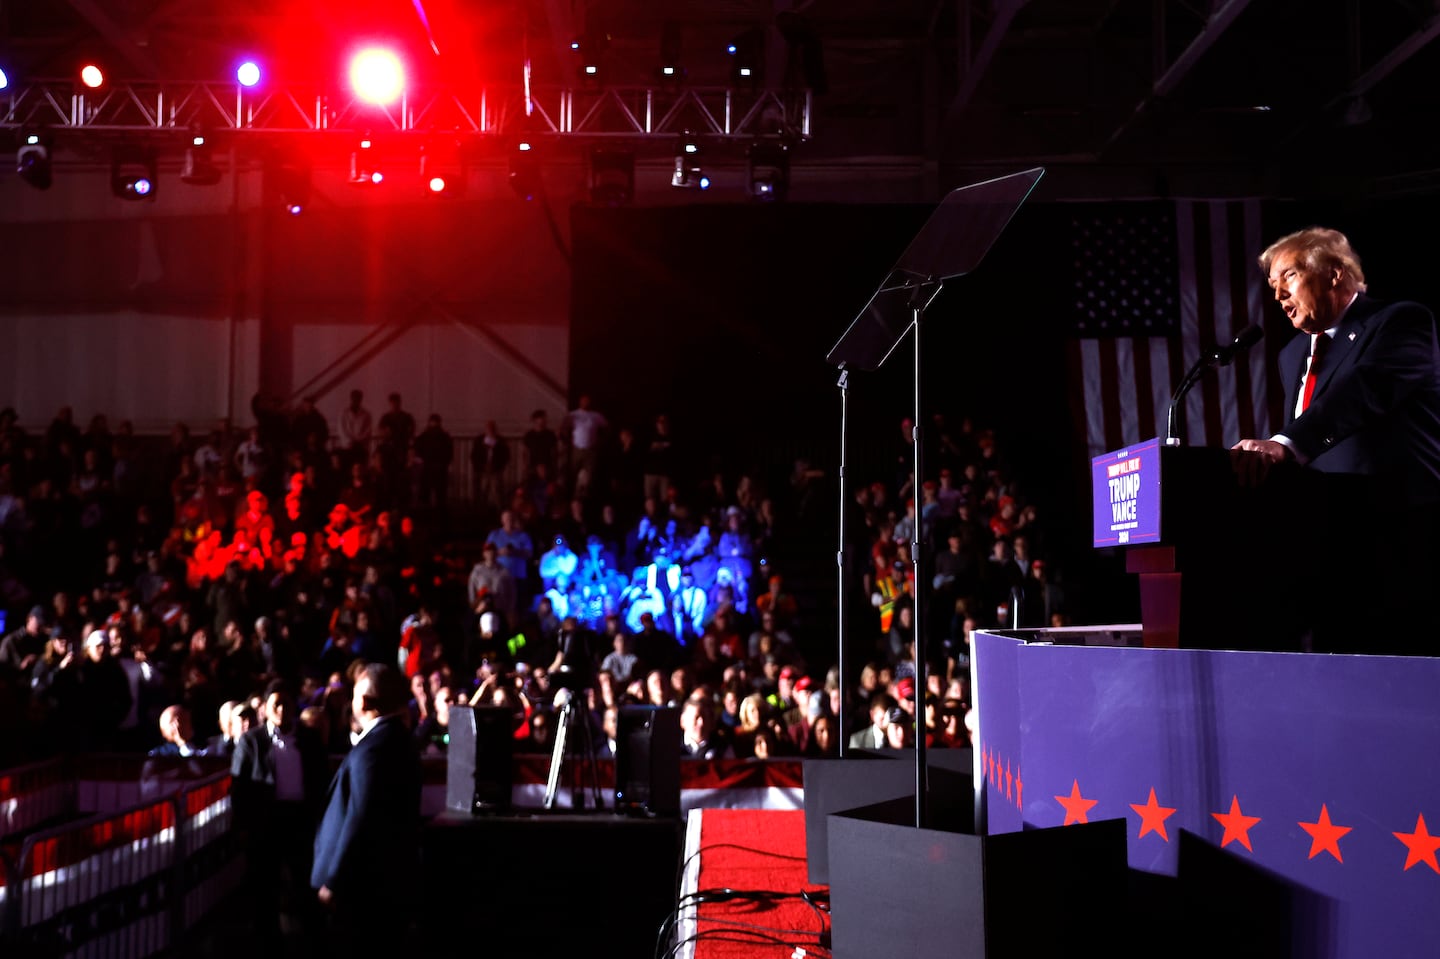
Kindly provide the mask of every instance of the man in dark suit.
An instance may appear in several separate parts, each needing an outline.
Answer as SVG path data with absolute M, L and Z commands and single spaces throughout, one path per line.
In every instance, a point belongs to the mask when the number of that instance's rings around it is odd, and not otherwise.
M 236 825 L 245 831 L 250 841 L 247 851 L 249 885 L 261 932 L 278 941 L 282 911 L 306 929 L 311 923 L 313 897 L 307 895 L 316 820 L 325 798 L 328 767 L 325 747 L 313 730 L 298 724 L 293 695 L 282 680 L 271 681 L 265 692 L 265 721 L 238 736 L 231 759 L 232 797 Z
M 206 755 L 229 759 L 234 755 L 238 734 L 233 730 L 232 723 L 234 714 L 241 704 L 235 700 L 228 700 L 219 707 L 217 716 L 219 732 L 208 739 L 205 747 Z
M 418 757 L 407 725 L 409 692 L 403 674 L 387 665 L 371 663 L 357 676 L 351 706 L 361 729 L 360 737 L 341 765 L 330 785 L 328 801 L 317 833 L 311 881 L 321 904 L 333 912 L 332 935 L 337 941 L 336 955 L 400 955 L 412 905 L 406 892 L 417 869 L 419 854 L 420 777 Z
M 1368 298 L 1360 261 L 1343 233 L 1314 227 L 1276 240 L 1259 258 L 1276 299 L 1299 335 L 1283 348 L 1277 364 L 1288 393 L 1284 428 L 1270 439 L 1243 439 L 1236 448 L 1257 452 L 1273 463 L 1291 459 L 1324 472 L 1366 478 L 1360 483 L 1330 487 L 1351 501 L 1325 503 L 1316 526 L 1339 528 L 1346 555 L 1333 554 L 1329 587 L 1344 585 L 1353 594 L 1374 590 L 1366 604 L 1390 619 L 1384 644 L 1395 651 L 1406 651 L 1403 637 L 1432 632 L 1440 617 L 1428 591 L 1433 588 L 1440 514 L 1440 350 L 1432 312 L 1413 301 L 1384 304 Z M 1366 580 L 1363 568 L 1384 567 L 1380 576 Z M 1347 579 L 1352 568 L 1359 580 Z M 1376 522 L 1384 514 L 1391 522 Z

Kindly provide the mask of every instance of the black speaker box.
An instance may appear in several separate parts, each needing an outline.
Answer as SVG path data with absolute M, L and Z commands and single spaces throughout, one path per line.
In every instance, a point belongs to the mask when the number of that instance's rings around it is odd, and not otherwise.
M 622 707 L 618 713 L 615 767 L 615 806 L 617 811 L 660 817 L 678 817 L 680 810 L 680 757 L 682 744 L 678 708 L 634 705 Z
M 454 705 L 450 706 L 445 808 L 463 813 L 504 812 L 510 810 L 513 781 L 513 716 L 508 708 L 489 706 L 474 707 Z

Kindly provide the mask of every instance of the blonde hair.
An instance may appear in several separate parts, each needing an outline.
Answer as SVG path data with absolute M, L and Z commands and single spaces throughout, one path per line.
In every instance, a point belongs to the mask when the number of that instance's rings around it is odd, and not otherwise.
M 1270 244 L 1258 258 L 1259 264 L 1268 276 L 1273 260 L 1282 253 L 1294 253 L 1308 271 L 1319 271 L 1338 267 L 1342 272 L 1342 287 L 1348 292 L 1364 292 L 1367 287 L 1359 257 L 1344 234 L 1336 230 L 1320 227 L 1311 227 L 1284 236 Z

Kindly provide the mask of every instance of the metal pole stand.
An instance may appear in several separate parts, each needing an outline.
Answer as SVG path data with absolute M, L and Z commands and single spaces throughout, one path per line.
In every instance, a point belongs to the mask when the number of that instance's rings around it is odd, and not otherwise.
M 587 779 L 592 792 L 592 801 L 595 809 L 602 809 L 602 804 L 593 731 L 583 701 L 583 691 L 563 689 L 556 695 L 561 707 L 543 805 L 546 810 L 553 809 L 567 753 L 571 759 L 578 761 L 578 768 L 572 762 L 572 781 L 573 787 L 572 808 L 582 811 L 585 805 L 585 787 Z M 578 742 L 571 743 L 571 728 L 577 726 Z

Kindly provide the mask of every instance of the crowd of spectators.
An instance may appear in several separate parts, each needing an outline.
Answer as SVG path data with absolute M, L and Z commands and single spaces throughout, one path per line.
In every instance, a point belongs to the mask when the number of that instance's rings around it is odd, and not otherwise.
M 768 490 L 754 477 L 688 469 L 695 461 L 662 413 L 645 429 L 614 425 L 583 396 L 555 430 L 538 410 L 523 437 L 503 438 L 492 421 L 470 445 L 470 509 L 485 535 L 459 542 L 450 492 L 456 445 L 435 414 L 421 430 L 396 393 L 376 420 L 356 390 L 334 429 L 308 398 L 290 410 L 257 398 L 246 430 L 223 421 L 201 436 L 178 424 L 161 448 L 97 414 L 83 432 L 64 408 L 41 435 L 25 433 L 12 410 L 0 411 L 0 604 L 13 617 L 0 645 L 0 717 L 24 734 L 0 745 L 0 767 L 62 752 L 115 751 L 227 754 L 244 730 L 264 718 L 263 689 L 277 678 L 296 691 L 300 720 L 337 753 L 351 743 L 350 687 L 367 660 L 397 664 L 411 681 L 413 727 L 419 749 L 443 754 L 451 705 L 483 702 L 512 708 L 518 749 L 549 752 L 555 734 L 554 687 L 567 637 L 583 631 L 594 677 L 587 699 L 603 751 L 613 749 L 618 709 L 629 702 L 679 706 L 687 756 L 834 755 L 842 738 L 862 746 L 905 746 L 916 704 L 914 611 L 921 602 L 930 675 L 924 695 L 927 736 L 934 746 L 967 745 L 968 636 L 979 625 L 1062 621 L 1064 600 L 1046 568 L 1039 510 L 1009 476 L 994 435 L 937 421 L 925 440 L 934 475 L 913 482 L 907 421 L 894 445 L 893 472 L 855 490 L 849 550 L 863 568 L 854 579 L 870 602 L 854 634 L 866 648 L 846 698 L 822 622 L 826 597 L 792 593 L 789 573 L 774 562 L 797 510 L 814 509 L 816 470 L 801 462 L 787 488 Z M 582 597 L 558 550 L 603 555 L 624 580 Z M 908 550 L 918 522 L 928 581 L 917 591 Z

